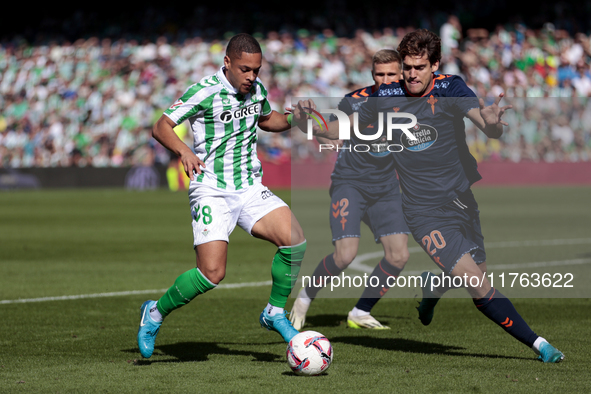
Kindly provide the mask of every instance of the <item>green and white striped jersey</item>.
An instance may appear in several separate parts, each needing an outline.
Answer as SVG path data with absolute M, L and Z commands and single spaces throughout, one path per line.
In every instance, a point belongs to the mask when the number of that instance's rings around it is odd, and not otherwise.
M 267 91 L 257 77 L 248 95 L 242 95 L 232 86 L 225 76 L 222 67 L 218 72 L 189 87 L 178 101 L 163 113 L 178 125 L 188 119 L 193 133 L 194 151 L 204 162 L 206 167 L 194 181 L 227 190 L 239 190 L 261 181 L 262 173 L 261 164 L 257 156 L 256 149 L 257 136 L 256 127 L 260 116 L 267 116 L 272 112 L 267 96 Z

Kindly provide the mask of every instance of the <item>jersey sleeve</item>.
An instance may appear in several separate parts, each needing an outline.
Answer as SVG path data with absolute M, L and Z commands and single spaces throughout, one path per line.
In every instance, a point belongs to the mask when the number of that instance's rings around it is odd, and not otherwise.
M 182 96 L 170 107 L 163 113 L 178 125 L 185 121 L 187 119 L 193 116 L 197 116 L 205 110 L 205 106 L 209 100 L 208 99 L 202 85 L 198 84 L 194 84 L 188 88 Z
M 270 103 L 268 99 L 268 92 L 259 78 L 257 78 L 255 82 L 256 90 L 255 96 L 260 100 L 261 105 L 260 116 L 266 116 L 270 115 L 273 111 Z
M 470 89 L 461 77 L 457 76 L 453 76 L 447 93 L 448 97 L 453 97 L 453 104 L 455 111 L 465 116 L 468 111 L 474 108 L 479 108 L 479 104 L 478 99 L 474 92 Z
M 267 116 L 271 114 L 272 110 L 271 106 L 267 98 L 265 98 L 262 103 L 261 114 L 261 116 Z

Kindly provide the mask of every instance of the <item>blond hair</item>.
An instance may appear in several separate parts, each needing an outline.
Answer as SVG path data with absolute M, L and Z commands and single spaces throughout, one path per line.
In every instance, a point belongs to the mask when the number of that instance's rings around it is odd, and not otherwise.
M 373 55 L 372 60 L 372 72 L 375 71 L 375 64 L 382 64 L 397 63 L 402 64 L 402 60 L 398 52 L 392 49 L 383 49 L 378 51 Z

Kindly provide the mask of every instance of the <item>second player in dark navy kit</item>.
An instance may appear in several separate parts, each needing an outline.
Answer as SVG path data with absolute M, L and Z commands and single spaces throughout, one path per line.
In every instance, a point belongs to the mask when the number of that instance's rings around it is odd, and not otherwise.
M 367 142 L 354 136 L 351 140 L 343 141 L 343 145 L 338 148 L 339 152 L 331 178 L 329 219 L 334 245 L 334 253 L 329 254 L 320 261 L 312 276 L 314 283 L 301 290 L 291 312 L 291 320 L 296 328 L 302 328 L 309 305 L 326 283 L 324 278 L 339 275 L 353 260 L 357 254 L 362 222 L 366 223 L 372 231 L 375 242 L 383 244 L 384 256 L 376 266 L 370 276 L 378 286 L 367 286 L 355 306 L 348 314 L 347 323 L 351 328 L 389 329 L 373 317 L 369 312 L 389 288 L 388 278 L 398 276 L 408 260 L 408 251 L 407 246 L 409 230 L 402 215 L 401 198 L 392 153 L 386 149 L 387 141 L 381 137 Z M 397 53 L 392 50 L 381 50 L 374 55 L 372 63 L 372 73 L 374 85 L 356 90 L 346 95 L 339 103 L 338 109 L 348 115 L 358 111 L 367 102 L 367 98 L 383 83 L 400 79 L 401 61 Z M 337 141 L 319 139 L 319 142 L 329 146 L 339 146 Z M 370 124 L 362 133 L 371 135 L 375 126 Z
M 359 109 L 359 127 L 375 122 L 379 113 L 405 113 L 415 115 L 417 122 L 409 131 L 416 137 L 411 139 L 400 130 L 393 130 L 392 141 L 405 146 L 401 152 L 393 154 L 403 193 L 403 209 L 407 223 L 415 239 L 444 273 L 464 280 L 463 285 L 471 296 L 477 309 L 515 338 L 535 351 L 543 362 L 554 363 L 562 360 L 565 356 L 547 341 L 533 332 L 511 303 L 499 290 L 492 287 L 486 275 L 487 266 L 477 204 L 469 187 L 480 178 L 474 158 L 470 155 L 465 140 L 464 117 L 469 118 L 488 138 L 499 138 L 503 132 L 503 113 L 512 106 L 499 107 L 499 103 L 504 95 L 499 95 L 491 105 L 485 107 L 483 99 L 477 99 L 459 76 L 436 75 L 441 58 L 441 42 L 438 36 L 424 28 L 404 35 L 398 47 L 403 63 L 403 81 L 381 86 L 371 99 Z M 423 298 L 419 307 L 419 318 L 425 326 L 431 322 L 434 307 L 446 288 L 431 288 L 431 272 L 423 272 Z M 315 129 L 314 134 L 330 138 L 339 136 L 339 123 L 331 122 L 326 130 Z M 298 112 L 304 107 L 314 108 L 314 102 L 298 102 Z M 409 123 L 407 117 L 395 123 Z

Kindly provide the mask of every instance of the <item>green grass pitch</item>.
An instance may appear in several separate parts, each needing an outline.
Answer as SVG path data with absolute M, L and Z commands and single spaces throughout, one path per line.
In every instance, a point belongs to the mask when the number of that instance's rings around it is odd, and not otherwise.
M 306 328 L 322 332 L 332 341 L 335 361 L 326 374 L 314 378 L 292 375 L 285 360 L 285 346 L 278 334 L 261 329 L 257 317 L 269 298 L 270 285 L 215 289 L 168 316 L 159 334 L 153 357 L 142 361 L 135 342 L 141 303 L 148 298 L 157 299 L 179 274 L 195 266 L 187 194 L 164 191 L 136 192 L 121 190 L 62 190 L 0 193 L 0 393 L 168 393 L 244 393 L 369 392 L 588 392 L 591 385 L 590 339 L 591 311 L 589 288 L 591 260 L 591 213 L 588 187 L 490 188 L 476 188 L 490 268 L 502 263 L 525 273 L 542 269 L 574 273 L 574 288 L 555 293 L 557 297 L 511 298 L 530 326 L 564 352 L 566 359 L 557 366 L 537 362 L 533 353 L 479 313 L 468 298 L 447 297 L 438 304 L 432 325 L 424 328 L 417 319 L 415 289 L 408 293 L 392 291 L 374 307 L 373 315 L 393 329 L 379 332 L 347 329 L 344 321 L 358 294 L 352 291 L 344 295 L 316 299 L 310 310 Z M 324 191 L 277 191 L 292 207 L 310 242 L 301 273 L 309 272 L 332 249 L 328 224 L 328 193 Z M 230 239 L 226 285 L 270 281 L 270 263 L 276 248 L 237 229 Z M 436 270 L 425 253 L 412 252 L 406 271 Z M 367 256 L 380 251 L 365 227 L 359 254 Z M 362 262 L 372 268 L 379 258 Z M 411 240 L 408 246 L 415 251 L 417 244 Z M 351 275 L 362 273 L 348 269 Z

